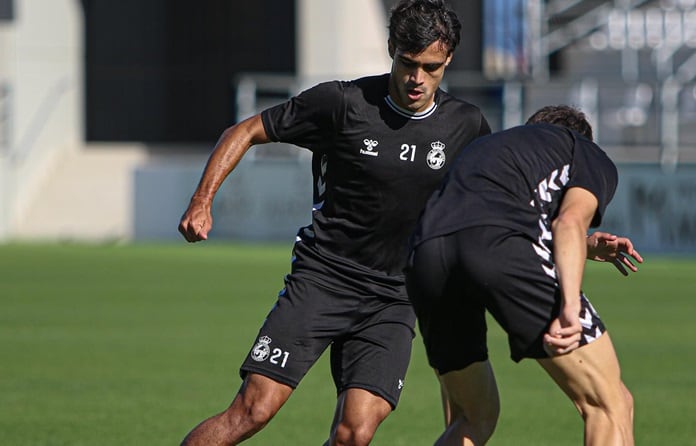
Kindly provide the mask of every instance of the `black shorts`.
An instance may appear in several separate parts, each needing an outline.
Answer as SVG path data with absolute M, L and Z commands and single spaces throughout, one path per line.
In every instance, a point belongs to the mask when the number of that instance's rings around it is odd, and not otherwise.
M 548 357 L 543 348 L 543 336 L 552 320 L 558 316 L 560 309 L 560 292 L 556 280 L 544 271 L 547 267 L 534 249 L 534 242 L 520 233 L 501 227 L 475 227 L 425 241 L 412 251 L 406 273 L 408 294 L 415 308 L 430 364 L 441 373 L 463 369 L 471 363 L 487 359 L 485 310 L 489 312 L 507 333 L 512 360 L 519 361 L 523 358 L 541 358 Z M 583 326 L 582 345 L 594 340 L 605 331 L 605 327 L 585 296 L 581 294 L 581 322 Z
M 404 277 L 389 279 L 384 283 L 374 281 L 346 264 L 319 254 L 312 248 L 300 241 L 294 247 L 292 271 L 285 279 L 285 286 L 260 330 L 251 350 L 241 367 L 242 378 L 249 372 L 258 373 L 295 388 L 310 368 L 330 345 L 332 374 L 338 394 L 349 388 L 365 389 L 385 399 L 394 409 L 398 402 L 410 357 L 415 324 L 415 315 L 405 292 Z

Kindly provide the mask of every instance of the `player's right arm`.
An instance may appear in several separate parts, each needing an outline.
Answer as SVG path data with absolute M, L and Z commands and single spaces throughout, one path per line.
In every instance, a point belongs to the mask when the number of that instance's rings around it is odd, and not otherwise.
M 587 252 L 586 235 L 598 207 L 598 199 L 589 191 L 579 187 L 571 187 L 566 192 L 562 199 L 558 215 L 552 222 L 553 244 L 553 253 L 561 299 L 560 313 L 557 319 L 553 320 L 544 338 L 548 353 L 563 354 L 568 353 L 578 347 L 582 330 L 582 326 L 579 319 L 581 303 L 580 295 L 585 263 Z
M 206 240 L 213 224 L 212 213 L 212 204 L 214 197 L 224 180 L 237 165 L 245 153 L 254 145 L 271 142 L 264 128 L 260 114 L 258 114 L 226 129 L 220 137 L 207 163 L 197 187 L 194 192 L 187 209 L 181 218 L 178 229 L 188 242 L 194 242 Z

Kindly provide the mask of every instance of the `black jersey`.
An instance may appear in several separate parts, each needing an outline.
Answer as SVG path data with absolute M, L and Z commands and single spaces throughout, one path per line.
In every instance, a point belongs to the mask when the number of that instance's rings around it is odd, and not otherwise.
M 533 239 L 550 240 L 550 223 L 557 215 L 563 194 L 569 187 L 581 187 L 596 195 L 598 207 L 590 226 L 595 227 L 599 225 L 605 210 L 617 187 L 618 177 L 616 166 L 596 144 L 567 128 L 548 124 L 537 124 L 520 126 L 478 139 L 462 151 L 451 168 L 441 188 L 428 202 L 424 216 L 411 240 L 414 246 L 430 238 L 477 226 L 500 226 L 519 231 Z
M 489 126 L 479 109 L 440 90 L 436 92 L 434 106 L 426 112 L 414 114 L 399 108 L 388 99 L 388 74 L 354 80 L 322 83 L 303 92 L 286 102 L 263 112 L 261 117 L 270 140 L 286 142 L 309 149 L 313 152 L 314 207 L 312 224 L 304 231 L 304 235 L 312 238 L 313 245 L 322 256 L 334 256 L 362 268 L 391 275 L 401 274 L 407 254 L 407 240 L 428 197 L 436 189 L 459 150 L 478 136 L 490 133 Z

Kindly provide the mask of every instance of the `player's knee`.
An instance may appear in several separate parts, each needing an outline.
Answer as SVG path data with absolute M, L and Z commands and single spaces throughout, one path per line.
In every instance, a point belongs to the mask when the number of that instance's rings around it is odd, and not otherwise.
M 481 444 L 484 444 L 492 435 L 496 427 L 499 415 L 499 408 L 490 407 L 485 410 L 483 410 L 469 420 L 471 426 L 474 434 Z
M 254 433 L 260 430 L 275 416 L 292 392 L 291 388 L 274 382 L 268 378 L 258 375 L 249 375 L 230 407 L 225 411 L 224 415 L 230 425 L 238 426 L 240 431 Z
M 625 385 L 622 385 L 622 392 L 624 397 L 624 401 L 627 408 L 628 414 L 631 421 L 633 420 L 634 406 L 634 399 L 632 394 L 629 390 Z
M 445 432 L 435 443 L 436 446 L 442 446 L 454 444 L 474 444 L 479 445 L 486 444 L 493 434 L 498 421 L 498 412 L 484 411 L 480 411 L 475 414 L 470 414 L 468 417 L 460 414 L 452 418 Z
M 490 395 L 490 397 L 482 401 L 477 405 L 473 411 L 469 411 L 466 416 L 468 423 L 472 426 L 473 430 L 477 433 L 477 437 L 484 442 L 491 437 L 496 427 L 500 412 L 500 404 L 497 395 Z
M 363 424 L 359 425 L 350 425 L 343 423 L 339 423 L 336 427 L 334 432 L 332 445 L 337 446 L 356 446 L 369 445 L 375 433 L 375 428 L 370 425 Z
M 277 411 L 277 408 L 260 400 L 250 401 L 237 400 L 231 407 L 221 414 L 225 426 L 225 430 L 230 432 L 239 431 L 244 433 L 243 435 L 247 438 L 263 429 L 273 417 Z
M 252 430 L 256 432 L 262 429 L 269 422 L 276 412 L 275 408 L 269 404 L 265 404 L 262 402 L 256 402 L 246 407 L 245 417 Z
M 628 425 L 632 423 L 633 413 L 633 397 L 629 390 L 624 385 L 620 391 L 611 398 L 588 398 L 575 402 L 581 415 L 586 421 L 591 418 L 600 419 L 605 419 L 606 421 L 616 425 Z

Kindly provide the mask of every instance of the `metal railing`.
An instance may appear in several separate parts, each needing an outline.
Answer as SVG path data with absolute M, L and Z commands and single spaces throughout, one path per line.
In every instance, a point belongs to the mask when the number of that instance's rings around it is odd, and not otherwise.
M 442 86 L 452 94 L 475 104 L 481 108 L 495 131 L 523 123 L 530 114 L 543 105 L 565 103 L 580 107 L 588 116 L 593 125 L 597 142 L 606 146 L 639 147 L 653 147 L 661 153 L 660 158 L 666 170 L 673 169 L 678 161 L 680 148 L 696 148 L 696 82 L 626 82 L 619 76 L 612 78 L 554 78 L 542 83 L 526 80 L 492 81 L 477 73 L 451 71 L 447 73 Z M 257 78 L 252 75 L 241 76 L 236 90 L 238 109 L 237 121 L 247 117 L 296 94 L 303 82 L 291 76 L 275 76 L 266 74 Z M 286 153 L 275 148 L 266 152 L 260 151 L 260 158 L 287 157 L 299 156 L 297 152 L 290 150 Z M 691 63 L 696 64 L 696 56 Z
M 527 23 L 529 71 L 495 79 L 486 78 L 480 73 L 448 72 L 442 86 L 455 95 L 480 105 L 495 131 L 522 123 L 527 116 L 539 107 L 551 103 L 569 103 L 581 107 L 595 125 L 595 136 L 600 143 L 622 146 L 655 146 L 660 152 L 660 160 L 665 170 L 673 170 L 679 161 L 680 147 L 696 147 L 696 24 L 696 0 L 622 0 L 586 2 L 578 0 L 527 0 Z M 238 120 L 297 93 L 300 86 L 308 83 L 289 75 L 280 76 L 248 73 L 239 77 L 236 84 Z M 602 62 L 601 56 L 615 59 L 620 52 L 620 68 L 614 76 L 600 71 L 580 74 L 571 72 L 552 76 L 548 69 L 549 55 L 578 43 Z M 638 53 L 650 55 L 648 66 L 639 66 Z

